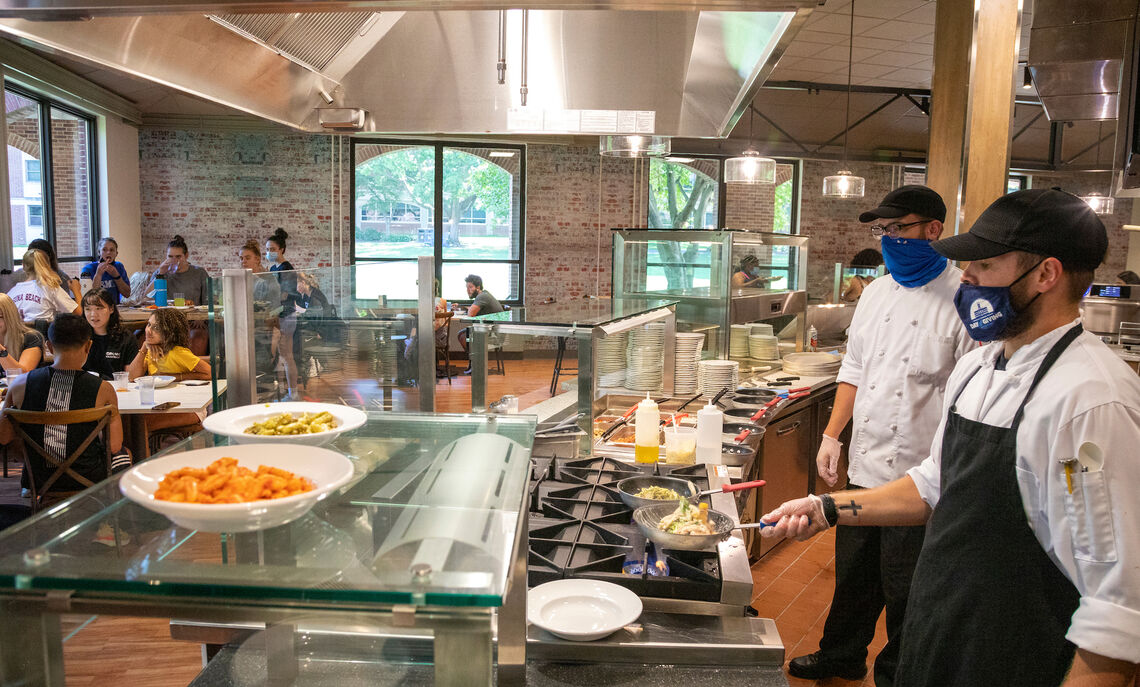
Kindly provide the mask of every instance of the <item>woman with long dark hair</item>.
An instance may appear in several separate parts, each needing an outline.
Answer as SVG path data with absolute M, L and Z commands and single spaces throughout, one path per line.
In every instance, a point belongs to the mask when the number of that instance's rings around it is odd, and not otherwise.
M 281 334 L 278 346 L 279 353 L 285 365 L 288 400 L 299 399 L 302 384 L 296 359 L 300 346 L 300 342 L 297 330 L 297 319 L 296 306 L 301 297 L 297 287 L 297 275 L 292 264 L 285 257 L 288 235 L 284 229 L 278 228 L 265 242 L 266 258 L 270 265 L 270 271 L 276 273 L 281 293 L 281 311 L 279 317 L 279 325 Z
M 83 296 L 82 303 L 84 315 L 93 330 L 92 345 L 83 369 L 97 374 L 104 379 L 113 379 L 113 373 L 125 371 L 127 367 L 135 358 L 139 351 L 139 344 L 134 334 L 123 328 L 113 293 L 106 288 L 96 287 L 91 289 Z

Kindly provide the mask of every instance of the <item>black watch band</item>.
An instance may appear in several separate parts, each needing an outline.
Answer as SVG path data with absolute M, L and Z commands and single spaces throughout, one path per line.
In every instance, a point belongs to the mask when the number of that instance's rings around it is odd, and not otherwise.
M 0 350 L 0 358 L 6 357 L 10 356 L 8 350 L 4 349 L 5 350 Z
M 819 496 L 825 519 L 829 527 L 833 527 L 837 525 L 839 517 L 838 511 L 834 501 L 830 494 L 823 494 Z

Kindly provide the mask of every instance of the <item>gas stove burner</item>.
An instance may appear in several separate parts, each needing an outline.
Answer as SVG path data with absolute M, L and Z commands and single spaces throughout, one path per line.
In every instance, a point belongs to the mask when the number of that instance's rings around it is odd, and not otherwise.
M 622 503 L 615 484 L 622 479 L 643 474 L 675 475 L 689 479 L 703 489 L 708 487 L 707 471 L 704 465 L 684 466 L 641 466 L 603 457 L 586 459 L 556 460 L 536 465 L 532 473 L 528 563 L 528 584 L 532 586 L 556 579 L 569 578 L 594 579 L 613 582 L 629 588 L 641 596 L 719 602 L 721 582 L 718 553 L 659 550 L 647 557 L 652 549 L 632 521 L 632 510 Z M 648 571 L 644 564 L 648 560 L 653 567 Z M 652 565 L 658 559 L 662 566 Z

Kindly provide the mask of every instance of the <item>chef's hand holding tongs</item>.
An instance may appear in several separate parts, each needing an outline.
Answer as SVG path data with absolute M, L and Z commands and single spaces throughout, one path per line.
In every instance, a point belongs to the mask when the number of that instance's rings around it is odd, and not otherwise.
M 806 497 L 785 502 L 774 510 L 762 516 L 760 522 L 773 524 L 773 526 L 760 528 L 761 536 L 772 538 L 788 537 L 803 541 L 829 528 L 820 497 L 813 494 Z

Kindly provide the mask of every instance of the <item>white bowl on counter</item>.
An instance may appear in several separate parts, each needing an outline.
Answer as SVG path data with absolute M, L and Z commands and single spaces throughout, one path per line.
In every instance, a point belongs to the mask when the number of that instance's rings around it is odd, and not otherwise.
M 528 622 L 561 638 L 574 641 L 591 641 L 605 637 L 637 620 L 642 611 L 642 600 L 633 592 L 616 584 L 588 579 L 563 579 L 542 584 L 528 591 L 527 606 Z
M 338 404 L 307 402 L 280 402 L 253 404 L 229 409 L 209 415 L 203 422 L 204 429 L 218 435 L 224 436 L 238 444 L 254 443 L 285 444 L 300 444 L 312 446 L 322 446 L 332 441 L 339 435 L 360 427 L 367 421 L 367 414 L 361 410 Z M 283 413 L 290 413 L 296 416 L 306 413 L 318 413 L 328 411 L 334 418 L 337 426 L 327 431 L 318 433 L 275 436 L 248 434 L 244 431 L 254 424 Z
M 189 451 L 147 460 L 131 468 L 120 478 L 119 489 L 127 499 L 168 518 L 180 527 L 209 532 L 250 532 L 286 524 L 303 516 L 318 502 L 348 483 L 354 475 L 354 464 L 342 454 L 326 449 L 303 445 L 245 444 L 238 446 L 225 446 Z M 154 494 L 166 474 L 184 467 L 203 468 L 222 457 L 236 458 L 240 466 L 255 471 L 262 464 L 289 471 L 312 481 L 316 485 L 313 490 L 288 497 L 231 504 L 205 504 L 183 503 L 155 499 Z

